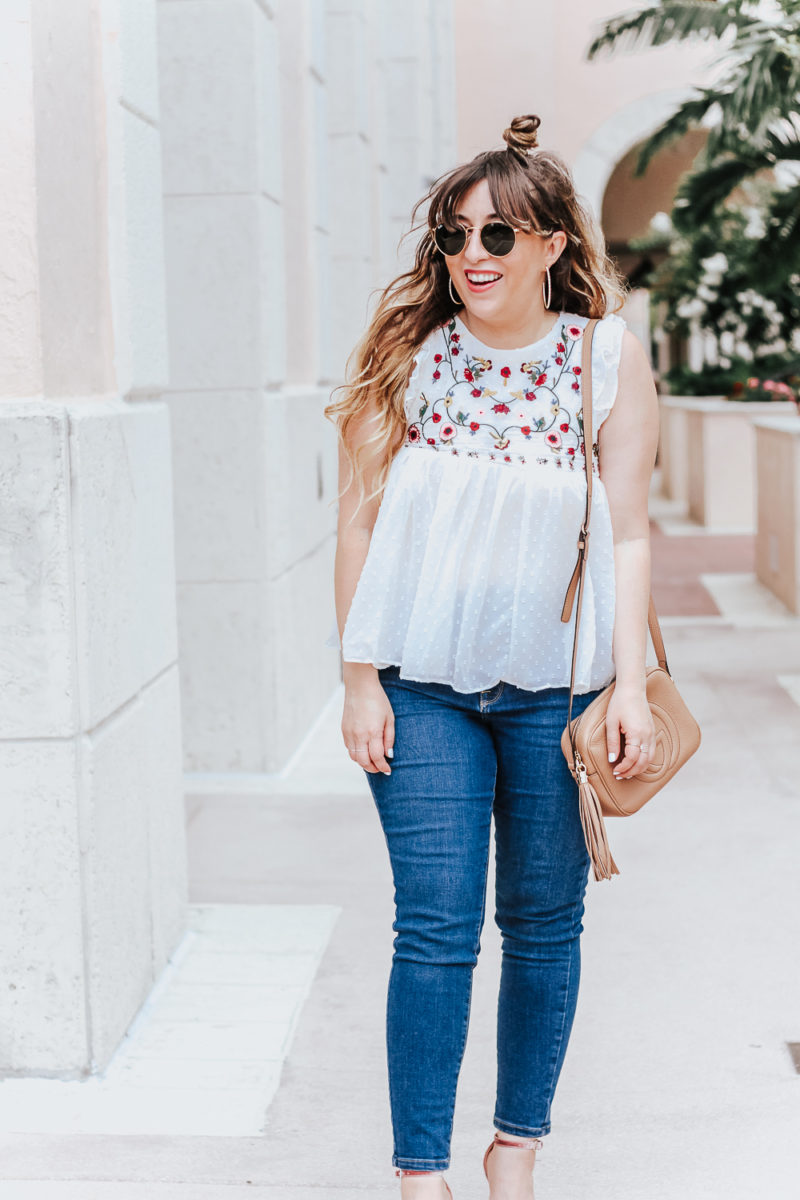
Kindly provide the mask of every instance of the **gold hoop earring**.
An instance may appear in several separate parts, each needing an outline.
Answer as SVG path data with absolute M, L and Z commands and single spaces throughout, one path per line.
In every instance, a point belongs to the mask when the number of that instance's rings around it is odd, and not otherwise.
M 546 280 L 543 280 L 542 287 L 544 306 L 546 310 L 549 310 L 552 297 L 552 289 L 549 265 L 545 267 Z M 546 283 L 546 290 L 545 287 L 545 281 Z
M 459 296 L 453 294 L 452 276 L 448 275 L 448 286 L 451 299 L 453 303 L 456 307 L 462 306 L 463 302 L 461 300 Z

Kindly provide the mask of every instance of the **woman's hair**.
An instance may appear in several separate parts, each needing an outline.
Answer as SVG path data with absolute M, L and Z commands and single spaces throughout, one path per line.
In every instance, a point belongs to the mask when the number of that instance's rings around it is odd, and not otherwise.
M 437 224 L 458 225 L 456 214 L 464 196 L 476 184 L 486 178 L 495 212 L 508 224 L 526 231 L 564 230 L 568 240 L 563 252 L 551 267 L 551 308 L 599 319 L 622 306 L 626 285 L 606 253 L 604 238 L 593 218 L 576 194 L 569 168 L 556 154 L 538 148 L 538 115 L 516 116 L 503 134 L 507 148 L 483 152 L 435 180 L 413 209 L 410 236 L 425 226 L 416 249 L 414 265 L 382 290 L 370 324 L 346 360 L 345 382 L 332 391 L 345 393 L 323 409 L 324 415 L 336 423 L 352 473 L 339 496 L 357 479 L 360 505 L 384 491 L 392 459 L 403 442 L 407 425 L 404 402 L 415 354 L 431 331 L 449 320 L 456 309 L 449 292 L 449 274 L 444 256 L 436 249 L 433 234 Z M 378 410 L 377 427 L 354 453 L 348 436 L 372 406 Z M 374 490 L 366 497 L 363 459 L 369 454 L 379 463 Z M 427 221 L 415 225 L 418 209 L 427 203 Z

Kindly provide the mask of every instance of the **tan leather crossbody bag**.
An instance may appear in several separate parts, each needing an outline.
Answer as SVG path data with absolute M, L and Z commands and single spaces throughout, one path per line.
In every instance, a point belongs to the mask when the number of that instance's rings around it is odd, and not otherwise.
M 578 558 L 566 595 L 560 620 L 569 621 L 577 594 L 568 719 L 561 741 L 562 750 L 579 789 L 580 817 L 596 880 L 609 878 L 618 872 L 608 842 L 603 816 L 631 816 L 670 780 L 701 744 L 700 728 L 681 697 L 669 671 L 663 639 L 651 593 L 649 604 L 648 625 L 659 666 L 646 667 L 646 695 L 656 729 L 656 753 L 642 773 L 627 779 L 615 780 L 613 772 L 615 764 L 608 761 L 605 718 L 615 684 L 613 680 L 573 721 L 572 711 L 581 606 L 588 548 L 592 495 L 592 449 L 593 445 L 591 347 L 597 319 L 591 319 L 584 330 L 582 352 L 582 406 L 587 488 L 585 518 L 578 538 Z M 625 746 L 623 733 L 618 761 L 624 757 Z

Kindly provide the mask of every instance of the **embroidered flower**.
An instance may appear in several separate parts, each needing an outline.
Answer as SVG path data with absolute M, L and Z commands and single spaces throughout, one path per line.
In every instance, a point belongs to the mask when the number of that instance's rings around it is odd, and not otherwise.
M 492 411 L 496 413 L 507 413 L 511 410 L 508 405 L 504 403 L 498 403 L 493 406 Z
M 563 365 L 564 361 L 563 357 L 559 356 L 555 357 L 555 363 L 560 366 Z
M 436 441 L 434 438 L 428 437 L 426 440 L 428 444 L 432 445 L 436 445 Z
M 434 362 L 438 364 L 442 361 L 443 356 L 442 355 L 438 353 L 434 355 Z
M 561 448 L 562 440 L 559 432 L 552 431 L 547 434 L 545 439 L 548 445 L 556 449 Z
M 573 368 L 573 373 L 577 376 L 581 374 L 582 370 L 581 366 L 577 366 Z
M 535 382 L 535 386 L 538 387 L 543 386 L 547 381 L 547 377 L 546 373 L 541 373 L 537 378 Z
M 439 432 L 440 440 L 448 440 L 453 438 L 456 433 L 456 426 L 449 422 L 444 424 Z
M 495 446 L 499 449 L 503 449 L 509 445 L 510 440 L 507 436 L 499 439 L 494 442 Z
M 441 422 L 442 418 L 441 414 L 434 412 L 432 415 L 432 420 L 436 423 Z
M 471 390 L 471 394 L 474 398 L 478 398 L 482 395 L 481 388 L 475 388 Z
M 577 391 L 575 392 L 580 391 L 580 383 L 576 382 L 575 381 L 572 385 L 572 390 Z
M 470 421 L 470 430 L 473 432 L 477 432 L 480 427 L 480 423 L 476 421 Z
M 465 379 L 469 382 L 474 382 L 474 377 L 473 373 L 469 368 L 465 367 L 463 373 Z
M 563 432 L 567 432 L 569 429 L 569 424 L 565 422 L 560 424 L 560 430 Z
M 531 432 L 531 427 L 527 425 L 522 425 L 521 430 L 522 434 L 529 438 Z
M 567 449 L 567 453 L 572 456 L 573 455 L 575 455 L 575 447 L 571 447 Z
M 432 378 L 434 381 L 438 381 L 441 377 L 441 373 L 438 369 L 437 370 L 433 372 Z
M 535 398 L 535 393 L 531 391 L 527 391 L 525 394 L 525 398 L 530 401 L 534 400 Z
M 566 327 L 567 336 L 573 340 L 577 340 L 581 338 L 583 331 L 580 327 L 573 325 Z
M 408 441 L 413 442 L 419 441 L 422 435 L 420 426 L 415 423 L 410 425 L 407 431 L 407 437 Z
M 507 366 L 501 367 L 500 373 L 504 381 L 504 385 L 507 384 L 507 381 L 511 374 L 511 369 Z
M 559 354 L 563 354 L 566 352 L 566 348 L 563 343 L 559 342 L 556 347 L 556 349 Z

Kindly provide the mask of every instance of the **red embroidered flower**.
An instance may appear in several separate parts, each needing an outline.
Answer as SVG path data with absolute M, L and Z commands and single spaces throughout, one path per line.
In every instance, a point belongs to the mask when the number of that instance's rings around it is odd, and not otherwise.
M 440 422 L 442 419 L 441 413 L 433 412 L 432 415 L 432 420 L 436 423 Z
M 546 441 L 552 448 L 559 448 L 562 443 L 560 432 L 552 431 L 546 435 Z
M 526 425 L 521 427 L 521 431 L 525 436 L 529 436 L 531 432 L 531 427 Z
M 535 398 L 535 393 L 531 391 L 527 391 L 525 394 L 525 398 L 528 400 L 534 400 Z
M 509 455 L 505 455 L 504 457 L 504 461 L 509 462 L 511 461 L 511 456 Z
M 560 426 L 560 430 L 563 432 L 567 432 L 569 429 L 569 424 L 567 423 L 561 423 Z
M 451 341 L 456 342 L 460 341 L 460 336 L 457 332 L 453 332 L 450 336 L 451 336 Z
M 511 371 L 509 367 L 505 366 L 501 368 L 500 373 L 506 379 L 510 377 Z
M 434 362 L 437 363 L 441 362 L 443 357 L 441 354 L 437 354 L 435 355 L 434 356 Z
M 443 425 L 440 431 L 440 440 L 448 440 L 455 436 L 456 430 L 455 426 L 451 423 L 448 422 Z
M 535 385 L 537 387 L 544 385 L 547 381 L 547 377 L 546 372 L 538 376 L 536 380 Z
M 580 385 L 577 381 L 572 384 L 572 390 L 577 391 L 575 392 L 580 391 Z
M 434 370 L 432 377 L 434 381 L 435 381 L 441 378 L 441 374 L 437 369 L 435 372 Z
M 428 438 L 427 439 L 427 443 L 431 445 L 435 445 L 435 439 L 430 437 Z
M 493 411 L 497 413 L 508 413 L 510 410 L 508 405 L 504 403 L 498 403 L 493 406 Z
M 573 371 L 576 376 L 581 374 L 582 368 L 579 366 L 573 367 Z
M 574 455 L 575 453 L 575 447 L 571 447 L 567 449 L 568 456 L 569 455 Z
M 564 354 L 566 350 L 564 343 L 559 342 L 556 347 L 558 354 Z
M 563 361 L 564 361 L 562 357 L 558 356 L 554 360 L 557 365 L 563 365 Z
M 478 398 L 483 394 L 479 388 L 473 388 L 471 394 L 474 398 Z
M 580 442 L 580 450 L 582 454 L 585 454 L 585 446 L 584 442 Z
M 453 345 L 451 349 L 451 353 L 454 355 L 458 355 L 460 353 L 460 349 L 457 345 Z
M 474 382 L 474 377 L 473 373 L 469 368 L 465 368 L 463 373 L 465 379 L 469 382 Z
M 480 427 L 480 423 L 473 420 L 470 424 L 470 429 L 473 431 L 477 431 Z
M 568 336 L 573 340 L 578 340 L 582 335 L 582 330 L 579 326 L 571 325 L 573 326 L 568 326 L 566 331 Z
M 421 431 L 420 426 L 415 423 L 409 426 L 407 433 L 408 442 L 417 442 L 421 436 Z

